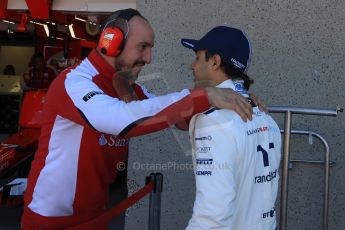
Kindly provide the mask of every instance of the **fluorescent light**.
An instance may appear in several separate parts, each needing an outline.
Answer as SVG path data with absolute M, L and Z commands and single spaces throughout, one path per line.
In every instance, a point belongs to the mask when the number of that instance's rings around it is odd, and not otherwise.
M 44 25 L 44 29 L 47 37 L 49 37 L 49 30 L 48 26 L 44 24 L 43 27 Z
M 65 40 L 63 38 L 57 37 L 55 38 L 58 40 Z
M 46 21 L 47 25 L 48 24 L 56 25 L 54 22 Z
M 48 26 L 46 24 L 32 21 L 29 21 L 30 23 L 43 26 L 47 37 L 49 37 L 50 32 Z
M 76 16 L 75 15 L 75 19 L 83 22 L 86 22 L 86 20 L 78 17 Z
M 75 35 L 73 28 L 73 24 L 71 24 L 68 26 L 69 30 L 70 33 L 72 38 L 76 38 Z
M 82 40 L 87 40 L 85 39 L 79 38 L 75 36 L 74 29 L 73 28 L 73 24 L 71 24 L 68 26 L 69 30 L 70 33 L 72 38 Z
M 45 24 L 41 23 L 32 21 L 29 21 L 30 23 L 43 26 L 47 24 Z
M 88 23 L 92 25 L 96 25 L 96 23 L 91 21 L 88 21 L 84 19 L 80 18 L 76 16 L 75 15 L 75 19 L 83 22 Z
M 16 24 L 14 22 L 6 20 L 2 20 L 3 22 L 11 24 Z

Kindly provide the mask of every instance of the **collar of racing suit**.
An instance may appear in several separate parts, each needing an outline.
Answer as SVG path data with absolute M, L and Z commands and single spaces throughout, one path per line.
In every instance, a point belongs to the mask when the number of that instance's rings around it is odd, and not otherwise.
M 114 97 L 118 97 L 121 101 L 129 102 L 133 100 L 138 100 L 138 97 L 142 99 L 147 97 L 140 96 L 140 91 L 135 91 L 137 85 L 132 83 L 127 80 L 127 79 L 116 74 L 116 72 L 111 65 L 105 61 L 101 55 L 95 49 L 89 54 L 88 59 L 97 70 L 99 72 L 98 76 L 98 80 L 93 80 L 97 83 L 97 82 L 102 85 L 102 90 L 109 95 Z
M 241 94 L 245 97 L 249 97 L 248 94 L 248 92 L 244 89 L 243 85 L 244 81 L 242 80 L 233 80 L 230 79 L 226 80 L 216 86 L 218 88 L 230 88 L 237 92 Z
M 88 56 L 89 61 L 91 62 L 99 72 L 99 74 L 108 78 L 111 80 L 115 73 L 115 71 L 113 67 L 107 63 L 99 53 L 98 53 L 95 48 L 94 50 L 92 50 Z
M 250 98 L 248 93 L 244 86 L 243 87 L 244 81 L 242 80 L 233 80 L 230 79 L 226 80 L 216 86 L 218 88 L 230 88 L 234 90 L 236 92 L 242 95 L 247 99 L 248 103 L 250 103 L 252 107 L 256 107 L 257 106 L 255 102 Z

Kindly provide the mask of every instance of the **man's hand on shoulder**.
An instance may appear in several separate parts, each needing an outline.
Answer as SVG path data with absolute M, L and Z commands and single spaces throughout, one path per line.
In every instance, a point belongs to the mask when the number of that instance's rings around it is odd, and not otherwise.
M 260 98 L 251 93 L 249 93 L 250 98 L 252 98 L 254 102 L 259 108 L 259 109 L 267 114 L 268 112 L 268 110 L 263 100 Z
M 226 89 L 211 87 L 207 87 L 206 90 L 210 104 L 215 107 L 225 109 L 229 109 L 235 111 L 241 117 L 243 121 L 247 121 L 247 119 L 252 120 L 252 114 L 253 112 L 252 107 L 248 102 L 246 98 L 232 90 L 233 89 Z

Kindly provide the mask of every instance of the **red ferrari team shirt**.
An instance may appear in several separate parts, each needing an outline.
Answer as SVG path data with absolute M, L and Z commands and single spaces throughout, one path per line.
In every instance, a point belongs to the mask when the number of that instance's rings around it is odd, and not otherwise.
M 78 65 L 62 72 L 52 83 L 47 94 L 43 110 L 43 116 L 42 127 L 38 150 L 35 155 L 28 180 L 28 186 L 25 195 L 25 206 L 22 220 L 24 224 L 46 228 L 64 228 L 84 222 L 102 213 L 106 207 L 108 196 L 108 187 L 116 178 L 116 164 L 127 159 L 129 137 L 136 136 L 164 129 L 193 115 L 208 109 L 209 105 L 206 93 L 203 89 L 187 90 L 157 97 L 150 94 L 144 87 L 137 84 L 130 85 L 115 73 L 112 67 L 94 50 L 89 56 Z M 114 91 L 113 80 L 118 87 L 119 91 Z

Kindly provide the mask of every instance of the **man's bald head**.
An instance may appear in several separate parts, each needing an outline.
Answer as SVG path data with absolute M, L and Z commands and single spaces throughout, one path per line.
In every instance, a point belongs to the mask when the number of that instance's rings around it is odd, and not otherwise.
M 104 59 L 116 70 L 118 75 L 120 75 L 133 82 L 138 78 L 138 75 L 145 64 L 151 63 L 152 53 L 152 48 L 154 44 L 154 32 L 148 20 L 143 17 L 138 11 L 131 9 L 127 9 L 120 12 L 115 12 L 108 18 L 104 24 L 104 27 L 107 28 L 113 26 L 120 28 L 123 32 L 125 38 L 121 48 L 121 53 L 115 57 L 103 55 Z

